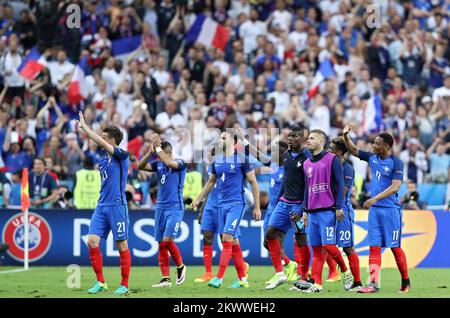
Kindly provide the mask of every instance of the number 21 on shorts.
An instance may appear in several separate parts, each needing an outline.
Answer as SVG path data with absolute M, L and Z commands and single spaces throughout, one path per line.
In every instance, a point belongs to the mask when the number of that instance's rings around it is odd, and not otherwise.
M 117 228 L 117 233 L 124 233 L 125 231 L 125 222 L 118 222 L 117 224 L 118 230 Z

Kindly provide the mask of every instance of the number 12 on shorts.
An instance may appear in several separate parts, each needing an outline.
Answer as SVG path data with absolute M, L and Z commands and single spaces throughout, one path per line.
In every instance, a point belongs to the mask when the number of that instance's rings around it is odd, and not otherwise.
M 334 228 L 332 227 L 326 227 L 326 232 L 327 240 L 328 240 L 334 237 Z

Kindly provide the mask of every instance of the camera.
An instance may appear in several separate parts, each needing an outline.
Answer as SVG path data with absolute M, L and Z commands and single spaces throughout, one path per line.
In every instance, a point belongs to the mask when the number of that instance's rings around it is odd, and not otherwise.
M 410 205 L 414 203 L 417 203 L 418 201 L 419 196 L 418 192 L 415 191 L 413 192 L 409 195 L 408 201 L 409 199 L 408 204 Z

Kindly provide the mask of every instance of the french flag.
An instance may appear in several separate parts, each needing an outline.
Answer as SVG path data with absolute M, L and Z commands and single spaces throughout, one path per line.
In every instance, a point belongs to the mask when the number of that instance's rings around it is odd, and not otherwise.
M 370 134 L 379 132 L 381 128 L 382 122 L 382 110 L 381 99 L 379 95 L 375 95 L 370 98 L 367 102 L 364 112 L 362 127 L 364 132 Z
M 311 84 L 311 86 L 308 92 L 308 99 L 311 99 L 318 93 L 320 84 L 326 80 L 335 76 L 335 71 L 334 73 L 333 65 L 330 59 L 324 59 L 321 63 L 318 70 L 317 70 L 315 75 Z
M 30 81 L 31 81 L 44 69 L 47 64 L 45 58 L 39 52 L 35 46 L 30 51 L 28 55 L 26 56 L 17 70 L 21 76 L 25 78 Z
M 85 79 L 85 75 L 87 74 L 88 70 L 88 57 L 84 57 L 76 66 L 72 74 L 71 80 L 69 84 L 68 90 L 68 94 L 69 104 L 72 105 L 80 104 L 83 100 L 87 98 L 89 93 L 89 88 L 87 83 Z
M 218 23 L 212 19 L 201 14 L 196 16 L 196 19 L 189 30 L 186 36 L 186 41 L 190 43 L 198 42 L 206 46 L 207 48 L 214 47 L 225 51 L 225 48 L 230 36 L 230 30 L 223 26 Z
M 130 37 L 112 41 L 111 46 L 112 44 L 112 52 L 114 57 L 124 60 L 128 54 L 129 54 L 138 48 L 141 44 L 142 39 L 141 35 L 137 35 L 139 36 Z

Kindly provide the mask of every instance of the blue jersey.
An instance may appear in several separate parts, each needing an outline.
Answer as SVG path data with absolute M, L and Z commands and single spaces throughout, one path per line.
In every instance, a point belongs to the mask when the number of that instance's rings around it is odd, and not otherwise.
M 169 168 L 161 161 L 155 161 L 151 163 L 151 170 L 156 172 L 158 177 L 157 208 L 165 209 L 170 208 L 184 209 L 184 203 L 182 191 L 187 167 L 186 163 L 180 159 L 175 159 L 178 165 L 178 169 Z
M 382 192 L 390 186 L 391 186 L 393 180 L 403 180 L 403 162 L 398 158 L 392 155 L 383 160 L 378 156 L 370 152 L 359 151 L 359 157 L 360 159 L 368 162 L 371 169 L 371 196 L 372 198 Z M 374 206 L 385 207 L 400 207 L 398 192 L 375 203 Z
M 206 204 L 209 207 L 214 207 L 212 208 L 218 207 L 218 196 L 217 181 L 216 183 L 211 191 L 208 195 L 207 201 Z M 209 168 L 208 169 L 208 178 L 211 174 L 211 172 L 213 164 L 210 164 Z
M 245 185 L 246 174 L 254 169 L 253 165 L 246 160 L 246 157 L 235 153 L 231 157 L 226 157 L 223 155 L 214 160 L 211 166 L 211 172 L 217 176 L 217 184 L 219 204 L 245 204 L 244 184 Z
M 271 168 L 272 172 L 269 187 L 269 206 L 274 207 L 276 206 L 281 188 L 283 184 L 284 170 L 284 166 L 279 166 L 275 163 L 271 163 Z
M 98 163 L 99 165 L 101 177 L 101 184 L 100 195 L 98 203 L 98 206 L 117 205 L 125 205 L 127 204 L 125 192 L 128 171 L 130 163 L 128 153 L 119 148 L 114 148 L 114 152 L 112 156 L 108 155 L 102 157 Z
M 343 164 L 344 185 L 346 187 L 349 189 L 346 196 L 344 198 L 343 208 L 349 211 L 353 211 L 353 209 L 351 201 L 351 195 L 354 182 L 355 173 L 354 169 L 351 164 L 347 161 L 346 160 Z

